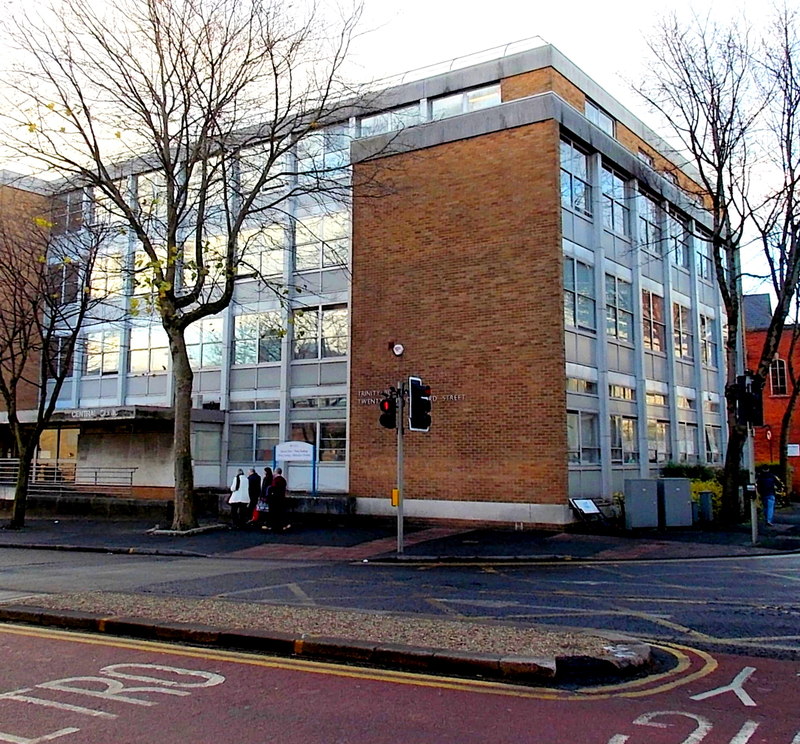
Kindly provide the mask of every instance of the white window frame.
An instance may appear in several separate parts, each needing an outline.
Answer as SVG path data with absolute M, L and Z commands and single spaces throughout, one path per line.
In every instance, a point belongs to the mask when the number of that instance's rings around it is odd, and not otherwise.
M 639 462 L 638 434 L 638 418 L 619 414 L 610 414 L 611 452 L 611 462 L 615 464 L 633 464 Z
M 633 287 L 631 283 L 612 274 L 606 274 L 606 336 L 628 344 L 634 344 Z
M 664 297 L 650 290 L 642 289 L 642 310 L 643 344 L 646 349 L 659 353 L 666 353 L 666 322 Z M 662 320 L 658 320 L 655 315 L 654 309 L 658 303 L 655 300 L 660 302 Z M 660 348 L 654 343 L 653 339 L 659 339 Z
M 675 302 L 673 305 L 673 346 L 676 359 L 689 360 L 694 360 L 694 340 L 692 324 L 692 314 L 690 308 Z
M 780 358 L 775 358 L 770 365 L 770 388 L 772 396 L 784 396 L 788 395 L 788 384 L 787 365 L 785 360 Z
M 599 425 L 599 415 L 596 411 L 574 410 L 567 410 L 568 445 L 568 459 L 570 465 L 581 466 L 579 465 L 599 466 L 601 459 Z
M 585 102 L 584 110 L 586 118 L 611 137 L 615 137 L 615 128 L 616 122 L 614 118 L 592 101 L 588 99 Z
M 583 216 L 592 217 L 592 190 L 589 171 L 589 155 L 571 141 L 565 138 L 561 138 L 560 142 L 561 206 Z M 576 163 L 582 164 L 576 168 Z
M 594 278 L 594 269 L 591 265 L 565 255 L 564 260 L 564 302 L 565 324 L 569 327 L 594 333 L 597 329 L 597 314 Z M 591 317 L 589 322 L 589 313 Z

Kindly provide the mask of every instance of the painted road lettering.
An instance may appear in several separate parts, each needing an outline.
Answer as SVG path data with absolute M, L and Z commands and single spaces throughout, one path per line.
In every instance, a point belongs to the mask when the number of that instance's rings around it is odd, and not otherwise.
M 695 701 L 699 701 L 729 692 L 733 692 L 745 706 L 754 707 L 758 705 L 749 694 L 744 690 L 743 685 L 756 670 L 756 668 L 747 666 L 743 668 L 729 685 L 721 686 L 700 694 L 694 695 L 690 699 Z
M 147 695 L 189 696 L 196 690 L 216 686 L 225 682 L 225 676 L 215 673 L 156 664 L 134 663 L 120 663 L 102 667 L 98 673 L 105 676 L 77 676 L 48 681 L 38 684 L 33 688 L 24 688 L 0 694 L 0 699 L 51 708 L 96 718 L 115 719 L 118 714 L 30 694 L 36 690 L 50 690 L 140 706 L 154 706 L 163 701 L 148 699 Z M 32 738 L 0 731 L 0 742 L 11 744 L 38 744 L 50 741 L 78 732 L 80 728 L 68 727 Z M 126 686 L 127 682 L 145 683 L 145 686 L 138 685 Z M 146 697 L 131 697 L 137 695 Z
M 711 721 L 705 717 L 697 714 L 680 711 L 658 711 L 644 714 L 634 720 L 632 725 L 663 729 L 671 728 L 675 724 L 654 720 L 663 717 L 685 717 L 695 722 L 695 729 L 678 744 L 701 744 L 713 728 Z M 729 742 L 729 744 L 748 744 L 760 725 L 756 722 L 749 720 L 744 723 L 740 729 Z M 632 738 L 628 735 L 618 734 L 609 739 L 608 744 L 627 744 Z M 800 744 L 800 730 L 794 737 L 790 744 Z

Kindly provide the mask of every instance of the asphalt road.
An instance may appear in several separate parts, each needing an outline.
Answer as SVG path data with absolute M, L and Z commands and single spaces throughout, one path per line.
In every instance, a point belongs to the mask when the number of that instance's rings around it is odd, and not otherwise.
M 137 556 L 0 549 L 0 601 L 14 601 L 37 593 L 94 590 L 153 593 L 166 596 L 221 597 L 245 601 L 413 613 L 474 619 L 499 618 L 514 622 L 623 631 L 650 641 L 680 643 L 709 651 L 800 660 L 800 555 L 701 560 L 604 563 L 568 563 L 503 566 L 490 564 L 466 567 L 356 564 Z
M 798 686 L 796 663 L 706 654 L 674 649 L 680 664 L 663 675 L 606 687 L 569 690 L 525 688 L 480 681 L 461 680 L 262 657 L 15 626 L 1 626 L 0 631 L 3 677 L 0 687 L 0 742 L 23 744 L 57 741 L 67 744 L 130 744 L 154 740 L 162 744 L 216 744 L 222 740 L 245 744 L 432 744 L 521 744 L 697 744 L 704 741 L 726 744 L 798 744 L 800 723 L 796 710 Z

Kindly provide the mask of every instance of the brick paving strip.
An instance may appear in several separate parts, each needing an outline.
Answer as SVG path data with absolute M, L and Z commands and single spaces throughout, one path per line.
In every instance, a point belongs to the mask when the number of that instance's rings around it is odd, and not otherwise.
M 652 650 L 647 644 L 615 634 L 558 631 L 497 621 L 478 622 L 417 616 L 242 602 L 220 599 L 196 599 L 90 592 L 40 595 L 27 604 L 0 604 L 0 621 L 24 623 L 154 640 L 167 641 L 313 660 L 358 664 L 436 674 L 493 679 L 522 684 L 549 684 L 579 680 L 583 674 L 616 678 L 644 670 L 652 663 Z
M 239 558 L 290 559 L 299 560 L 305 559 L 353 561 L 369 559 L 374 556 L 382 555 L 397 550 L 397 537 L 388 537 L 365 542 L 352 546 L 323 546 L 315 545 L 307 546 L 292 544 L 264 544 L 224 554 L 228 557 Z M 442 539 L 467 532 L 465 529 L 435 527 L 414 532 L 404 536 L 404 546 L 409 547 L 425 542 Z

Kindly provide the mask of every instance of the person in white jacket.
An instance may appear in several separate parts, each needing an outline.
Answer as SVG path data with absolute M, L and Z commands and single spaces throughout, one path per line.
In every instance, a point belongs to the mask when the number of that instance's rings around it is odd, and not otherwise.
M 239 468 L 233 480 L 230 488 L 231 495 L 228 501 L 231 507 L 231 515 L 234 528 L 243 528 L 249 517 L 249 509 L 250 501 L 248 491 L 248 482 L 244 475 L 243 469 Z

